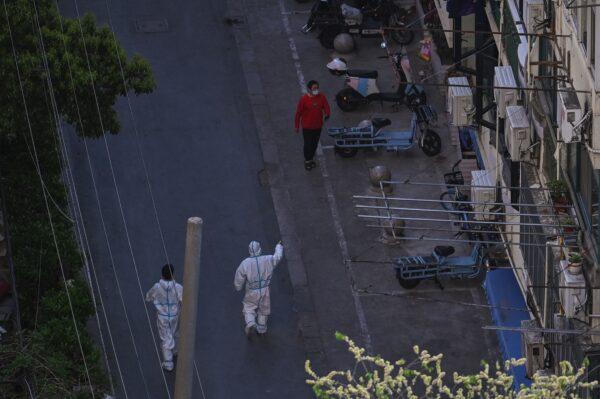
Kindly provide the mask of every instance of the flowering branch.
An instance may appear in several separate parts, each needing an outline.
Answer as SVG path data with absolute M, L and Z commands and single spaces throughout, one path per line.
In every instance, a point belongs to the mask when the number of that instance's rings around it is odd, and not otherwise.
M 580 392 L 597 388 L 598 382 L 582 382 L 589 362 L 585 362 L 577 371 L 569 362 L 561 362 L 557 375 L 534 374 L 530 387 L 521 386 L 518 391 L 513 388 L 513 378 L 510 374 L 511 368 L 525 364 L 525 359 L 506 361 L 502 366 L 497 362 L 493 370 L 487 362 L 482 362 L 482 368 L 477 374 L 465 374 L 453 373 L 451 386 L 447 385 L 448 377 L 442 368 L 443 354 L 432 355 L 427 351 L 414 346 L 415 359 L 409 363 L 402 359 L 393 362 L 366 353 L 365 349 L 358 346 L 347 336 L 337 332 L 336 339 L 345 342 L 355 361 L 352 371 L 330 371 L 327 375 L 320 376 L 314 371 L 308 359 L 305 364 L 305 369 L 309 377 L 306 381 L 312 388 L 318 399 L 464 399 L 559 399 L 563 398 L 580 399 Z M 360 367 L 365 371 L 361 375 L 356 374 Z

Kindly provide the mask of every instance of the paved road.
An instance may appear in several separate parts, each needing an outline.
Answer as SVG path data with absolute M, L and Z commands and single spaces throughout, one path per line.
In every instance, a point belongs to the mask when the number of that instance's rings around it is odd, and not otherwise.
M 181 1 L 176 3 L 153 0 L 115 0 L 110 3 L 113 24 L 119 38 L 129 53 L 138 52 L 151 61 L 158 86 L 154 94 L 133 99 L 134 113 L 139 126 L 141 146 L 147 162 L 168 255 L 179 273 L 182 269 L 186 217 L 193 215 L 203 216 L 205 223 L 202 260 L 199 333 L 197 339 L 197 360 L 206 398 L 282 398 L 306 398 L 309 390 L 304 386 L 303 355 L 291 303 L 291 289 L 285 264 L 277 273 L 272 292 L 273 311 L 268 338 L 249 344 L 242 333 L 240 296 L 232 290 L 233 272 L 246 253 L 248 241 L 259 239 L 270 252 L 278 238 L 278 229 L 268 189 L 260 186 L 258 173 L 262 168 L 261 156 L 237 51 L 230 29 L 223 21 L 226 11 L 223 1 Z M 93 173 L 99 195 L 95 195 L 83 142 L 75 137 L 69 138 L 69 149 L 94 263 L 117 355 L 108 347 L 118 397 L 141 398 L 168 398 L 150 331 L 154 329 L 154 315 L 150 309 L 151 325 L 146 316 L 142 295 L 158 278 L 165 258 L 126 102 L 118 103 L 123 125 L 122 134 L 108 138 L 108 153 L 102 140 L 88 141 Z M 138 33 L 134 28 L 135 19 L 168 21 L 169 31 L 160 33 Z M 96 14 L 100 21 L 108 20 L 104 1 L 82 1 L 79 6 Z M 131 243 L 130 250 L 108 161 L 110 152 Z M 97 200 L 101 206 L 108 238 L 104 234 Z M 166 374 L 167 384 L 172 387 L 175 374 Z M 194 397 L 202 398 L 197 382 Z M 118 375 L 118 367 L 123 375 L 124 389 Z M 105 341 L 109 341 L 108 330 L 104 328 Z M 73 9 L 64 9 L 67 14 L 73 14 Z

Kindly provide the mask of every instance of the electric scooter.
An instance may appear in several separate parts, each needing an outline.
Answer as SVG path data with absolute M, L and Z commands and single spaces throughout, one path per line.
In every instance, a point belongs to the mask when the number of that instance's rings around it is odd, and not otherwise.
M 354 7 L 339 0 L 316 0 L 310 12 L 307 23 L 300 29 L 304 34 L 316 29 L 320 32 L 318 37 L 322 46 L 332 50 L 335 37 L 341 33 L 347 33 L 365 38 L 381 38 L 381 27 L 406 27 L 407 12 L 390 0 L 371 0 L 354 2 Z M 391 30 L 390 37 L 399 44 L 408 45 L 414 38 L 414 32 L 409 30 Z
M 402 104 L 406 103 L 409 108 L 414 109 L 419 106 L 426 104 L 426 93 L 421 85 L 408 82 L 404 67 L 405 64 L 409 70 L 408 58 L 405 52 L 398 52 L 391 55 L 395 70 L 401 83 L 399 83 L 397 91 L 393 92 L 381 92 L 378 87 L 377 83 L 378 73 L 376 70 L 351 70 L 347 69 L 347 63 L 345 59 L 341 58 L 336 58 L 327 64 L 327 68 L 333 75 L 340 76 L 345 75 L 345 87 L 336 94 L 336 102 L 339 108 L 345 112 L 350 112 L 355 110 L 361 106 L 376 101 L 381 103 L 388 102 L 397 107 Z

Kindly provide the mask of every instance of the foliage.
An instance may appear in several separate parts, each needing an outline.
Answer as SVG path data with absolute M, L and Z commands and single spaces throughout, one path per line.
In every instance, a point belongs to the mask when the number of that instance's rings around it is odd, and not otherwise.
M 305 369 L 310 377 L 307 381 L 318 399 L 384 399 L 401 398 L 414 399 L 423 398 L 456 399 L 538 399 L 563 398 L 580 399 L 579 391 L 597 389 L 597 382 L 589 383 L 582 382 L 587 364 L 575 371 L 568 362 L 561 363 L 558 375 L 546 376 L 538 373 L 534 376 L 530 387 L 523 386 L 517 391 L 513 389 L 513 377 L 509 375 L 511 367 L 522 365 L 525 359 L 506 362 L 503 367 L 498 363 L 493 371 L 489 364 L 482 362 L 482 370 L 475 374 L 466 374 L 452 373 L 452 384 L 448 385 L 449 376 L 442 368 L 442 354 L 432 355 L 416 346 L 414 348 L 416 357 L 410 364 L 404 360 L 391 362 L 380 357 L 367 355 L 364 349 L 357 346 L 351 339 L 340 333 L 336 333 L 336 338 L 347 343 L 350 353 L 354 356 L 355 364 L 352 370 L 340 371 L 332 371 L 323 376 L 318 376 L 311 366 L 310 361 L 306 362 Z
M 567 192 L 568 188 L 566 184 L 566 183 L 561 180 L 551 180 L 546 183 L 548 189 L 550 190 L 550 194 L 553 200 L 559 199 L 565 196 Z
M 578 264 L 583 262 L 583 260 L 582 255 L 577 252 L 569 252 L 568 259 L 570 263 L 574 264 Z
M 7 343 L 5 335 L 0 346 L 0 382 L 14 382 L 15 388 L 5 389 L 5 385 L 0 385 L 2 398 L 22 397 L 26 394 L 17 388 L 24 374 L 32 384 L 37 398 L 90 398 L 85 386 L 89 386 L 83 360 L 84 356 L 96 395 L 105 390 L 106 376 L 100 362 L 101 356 L 86 329 L 87 320 L 95 312 L 88 287 L 81 276 L 82 258 L 74 238 L 73 225 L 68 214 L 68 195 L 62 179 L 61 156 L 50 96 L 49 76 L 60 120 L 72 125 L 80 136 L 99 137 L 106 132 L 118 133 L 120 125 L 114 106 L 119 97 L 126 94 L 126 89 L 136 94 L 150 93 L 155 86 L 149 63 L 136 54 L 129 58 L 108 27 L 98 25 L 92 16 L 86 14 L 80 21 L 62 17 L 57 12 L 55 0 L 13 0 L 5 2 L 33 135 L 33 142 L 29 132 L 4 6 L 0 5 L 0 144 L 0 175 L 10 232 L 22 326 L 21 341 L 14 337 Z M 43 186 L 50 200 L 50 212 L 58 248 L 57 252 L 43 196 Z M 33 144 L 37 152 L 43 185 L 34 164 Z M 73 313 L 67 299 L 61 263 L 67 280 Z M 42 50 L 47 54 L 47 70 Z M 41 28 L 43 42 L 37 27 L 38 21 Z M 119 61 L 124 71 L 124 84 Z M 98 107 L 102 118 L 102 127 L 98 114 Z M 75 325 L 79 333 L 78 341 Z
M 119 117 L 113 107 L 119 96 L 126 94 L 119 62 L 121 62 L 127 87 L 137 94 L 150 93 L 155 86 L 149 63 L 137 54 L 128 59 L 124 49 L 113 38 L 111 30 L 107 26 L 99 27 L 91 15 L 84 15 L 81 20 L 62 18 L 57 12 L 54 0 L 44 0 L 36 2 L 42 31 L 43 43 L 39 37 L 36 15 L 30 0 L 17 0 L 6 3 L 14 42 L 17 52 L 19 69 L 31 115 L 37 115 L 40 111 L 44 116 L 33 121 L 38 129 L 48 123 L 48 99 L 44 92 L 47 75 L 44 66 L 42 47 L 46 50 L 49 71 L 59 113 L 62 119 L 76 127 L 79 134 L 97 138 L 105 132 L 117 133 L 120 129 Z M 0 107 L 3 111 L 0 117 L 0 133 L 12 135 L 26 127 L 17 72 L 15 67 L 8 26 L 2 9 L 2 23 L 0 31 L 0 93 Z M 97 95 L 104 131 L 101 129 L 95 97 Z

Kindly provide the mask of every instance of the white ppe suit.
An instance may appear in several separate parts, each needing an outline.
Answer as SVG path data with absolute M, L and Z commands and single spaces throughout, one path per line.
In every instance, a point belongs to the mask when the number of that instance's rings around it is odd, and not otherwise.
M 173 355 L 177 352 L 176 345 L 176 338 L 178 334 L 178 324 L 179 312 L 182 302 L 183 286 L 173 280 L 166 280 L 162 279 L 152 287 L 146 294 L 146 301 L 153 303 L 157 311 L 157 323 L 159 336 L 161 340 L 161 344 L 163 357 L 163 367 L 169 371 L 173 369 Z
M 258 242 L 252 241 L 249 246 L 249 250 L 250 256 L 241 262 L 235 274 L 234 285 L 236 290 L 240 291 L 245 283 L 245 295 L 243 301 L 243 313 L 247 329 L 254 326 L 259 334 L 267 333 L 267 319 L 270 312 L 270 293 L 269 288 L 273 271 L 283 257 L 283 247 L 279 242 L 276 246 L 274 255 L 265 255 L 261 256 L 261 248 Z

